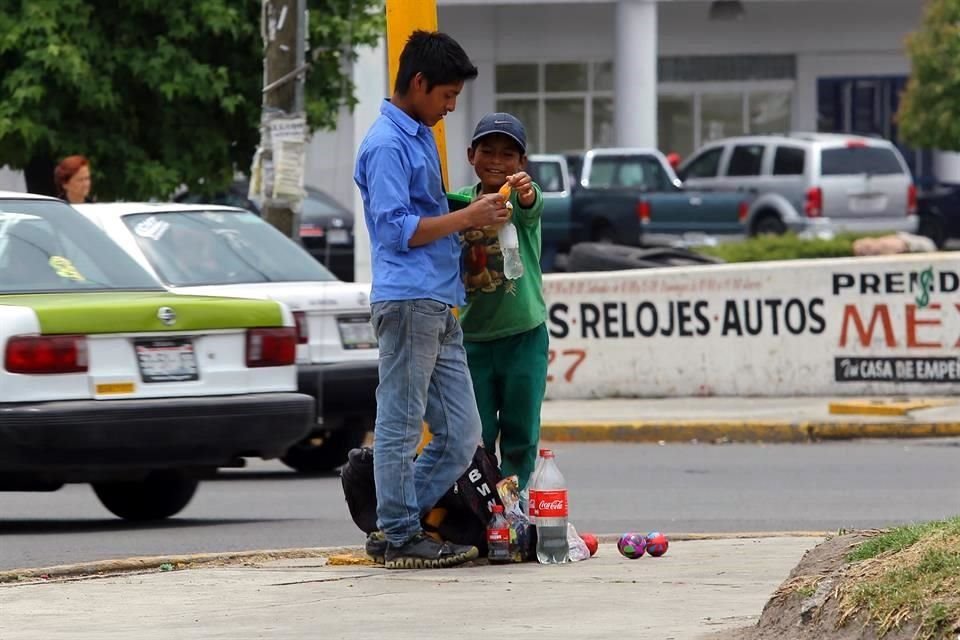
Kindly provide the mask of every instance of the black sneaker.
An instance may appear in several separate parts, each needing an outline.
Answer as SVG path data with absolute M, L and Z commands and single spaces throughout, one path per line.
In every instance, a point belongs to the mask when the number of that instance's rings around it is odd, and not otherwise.
M 385 557 L 388 544 L 384 533 L 380 530 L 369 533 L 365 543 L 365 551 L 367 556 L 375 563 L 381 565 L 385 563 Z
M 385 568 L 390 569 L 429 569 L 453 567 L 476 559 L 479 555 L 478 549 L 473 546 L 458 545 L 448 542 L 439 542 L 421 532 L 412 537 L 405 543 L 398 547 L 388 543 L 385 555 Z

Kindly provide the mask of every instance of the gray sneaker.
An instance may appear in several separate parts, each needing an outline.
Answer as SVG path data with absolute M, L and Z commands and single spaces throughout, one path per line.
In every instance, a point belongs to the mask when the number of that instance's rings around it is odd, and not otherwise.
M 399 547 L 388 543 L 385 555 L 385 568 L 390 569 L 431 569 L 453 567 L 477 559 L 479 552 L 475 546 L 458 545 L 448 542 L 438 542 L 421 531 Z
M 385 557 L 388 544 L 385 535 L 381 530 L 369 533 L 365 543 L 365 551 L 367 556 L 375 563 L 381 565 L 385 563 Z

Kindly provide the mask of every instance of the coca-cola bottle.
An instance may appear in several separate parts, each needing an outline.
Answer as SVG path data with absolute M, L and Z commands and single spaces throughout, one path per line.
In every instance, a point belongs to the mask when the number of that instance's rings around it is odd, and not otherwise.
M 527 484 L 528 502 L 527 509 L 528 519 L 531 525 L 536 525 L 537 505 L 537 481 L 543 465 L 545 455 L 551 451 L 548 449 L 540 449 L 534 470 Z
M 553 451 L 546 450 L 540 472 L 536 480 L 537 556 L 540 564 L 561 564 L 569 561 L 569 547 L 567 539 L 568 505 L 568 494 L 565 480 L 555 462 Z
M 508 563 L 512 561 L 512 556 L 510 546 L 510 527 L 508 522 L 503 513 L 503 506 L 498 504 L 493 506 L 493 514 L 488 524 L 486 535 L 488 550 L 488 559 L 491 564 L 497 564 Z

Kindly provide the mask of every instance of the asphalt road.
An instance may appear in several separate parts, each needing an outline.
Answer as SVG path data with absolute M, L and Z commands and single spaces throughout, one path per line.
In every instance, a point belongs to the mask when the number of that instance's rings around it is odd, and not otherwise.
M 960 440 L 874 441 L 804 445 L 668 445 L 576 444 L 556 445 L 557 460 L 570 485 L 572 520 L 581 532 L 616 533 L 625 531 L 708 532 L 805 530 L 874 527 L 960 514 Z M 159 525 L 133 527 L 109 515 L 87 486 L 75 485 L 54 493 L 0 493 L 0 570 L 142 555 L 351 544 L 360 544 L 362 536 L 349 519 L 338 477 L 301 478 L 278 463 L 259 463 L 246 469 L 223 472 L 220 478 L 203 483 L 193 502 L 177 517 Z

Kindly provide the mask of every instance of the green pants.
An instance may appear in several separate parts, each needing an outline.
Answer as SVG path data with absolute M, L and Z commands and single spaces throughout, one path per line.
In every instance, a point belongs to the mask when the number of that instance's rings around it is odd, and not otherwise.
M 535 466 L 540 432 L 541 407 L 546 387 L 549 336 L 546 324 L 523 333 L 491 341 L 464 343 L 482 425 L 483 445 L 490 451 L 494 451 L 499 436 L 501 470 L 504 476 L 517 475 L 521 489 L 526 487 Z

